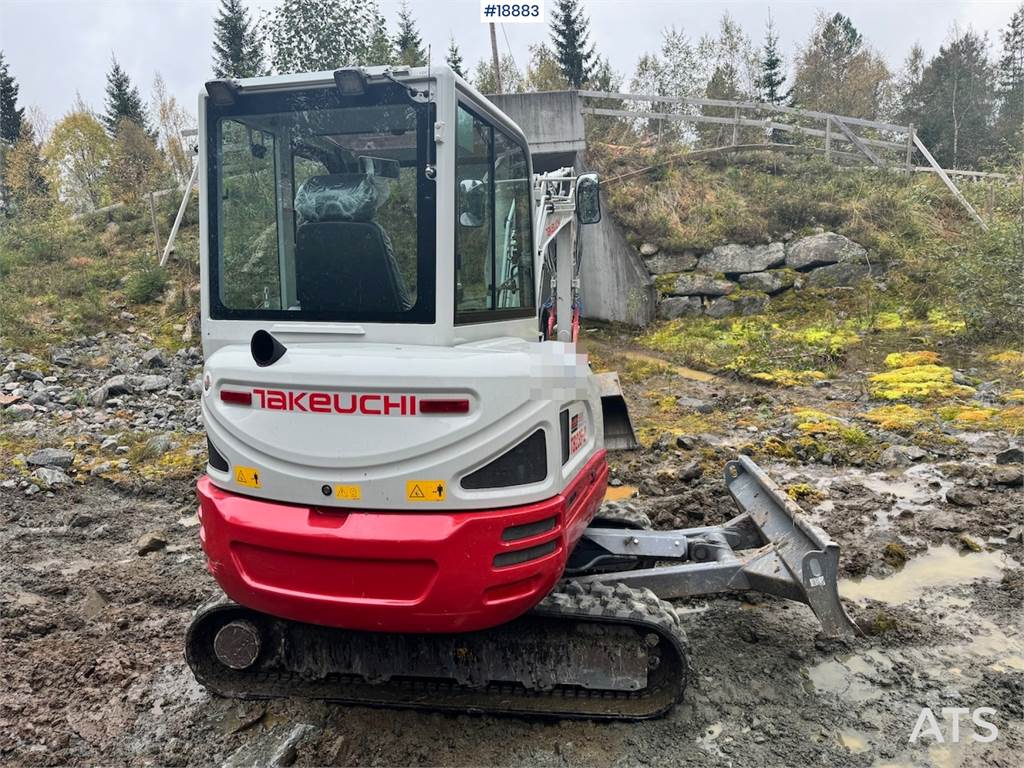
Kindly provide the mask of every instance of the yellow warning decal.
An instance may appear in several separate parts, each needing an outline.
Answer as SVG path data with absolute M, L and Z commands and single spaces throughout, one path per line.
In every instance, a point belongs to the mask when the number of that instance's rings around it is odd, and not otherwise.
M 446 497 L 446 483 L 441 480 L 415 480 L 406 482 L 406 494 L 407 500 L 417 502 L 438 502 L 445 501 Z
M 236 466 L 234 475 L 236 482 L 240 485 L 251 488 L 261 488 L 261 483 L 258 469 L 253 467 L 246 467 Z
M 361 489 L 359 485 L 334 485 L 335 498 L 343 500 L 359 500 L 361 497 Z

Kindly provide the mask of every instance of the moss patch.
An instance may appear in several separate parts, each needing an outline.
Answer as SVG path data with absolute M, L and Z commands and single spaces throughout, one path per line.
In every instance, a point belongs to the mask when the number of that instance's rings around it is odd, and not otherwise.
M 904 404 L 896 404 L 876 408 L 865 413 L 862 418 L 877 425 L 885 430 L 900 432 L 909 432 L 919 425 L 931 422 L 933 418 L 927 411 Z
M 759 372 L 751 374 L 751 378 L 766 383 L 784 387 L 800 386 L 826 379 L 828 375 L 818 370 L 796 371 L 788 369 L 774 369 L 767 372 Z
M 869 390 L 872 397 L 885 400 L 925 400 L 936 397 L 970 396 L 974 394 L 974 389 L 968 386 L 954 383 L 952 368 L 931 364 L 929 365 L 914 365 L 895 369 L 872 375 L 869 379 Z
M 940 357 L 938 353 L 931 351 L 914 351 L 912 352 L 896 352 L 888 354 L 884 361 L 885 366 L 890 369 L 894 369 L 925 365 L 937 365 L 940 361 Z

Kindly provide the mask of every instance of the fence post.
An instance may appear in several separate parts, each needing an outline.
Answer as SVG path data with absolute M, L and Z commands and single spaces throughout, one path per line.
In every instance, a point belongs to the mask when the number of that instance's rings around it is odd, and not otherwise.
M 831 116 L 826 116 L 825 137 L 825 154 L 827 162 L 831 162 L 831 147 L 832 123 Z
M 906 171 L 908 175 L 912 175 L 913 171 L 912 159 L 914 142 L 915 128 L 913 123 L 910 123 L 908 130 L 906 156 Z
M 155 252 L 160 253 L 159 236 L 157 218 L 156 214 L 154 193 L 150 190 L 149 195 L 149 199 L 154 240 Z
M 734 107 L 734 119 L 732 135 L 732 146 L 737 146 L 739 142 L 739 120 L 740 118 L 739 107 Z

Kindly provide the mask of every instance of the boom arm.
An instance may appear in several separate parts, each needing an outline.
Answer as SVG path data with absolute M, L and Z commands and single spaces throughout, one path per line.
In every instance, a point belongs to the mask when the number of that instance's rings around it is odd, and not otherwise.
M 557 341 L 575 342 L 572 320 L 579 293 L 577 246 L 579 222 L 576 201 L 576 178 L 572 168 L 566 167 L 553 172 L 534 175 L 534 198 L 536 202 L 535 231 L 534 240 L 538 247 L 537 262 L 542 268 L 537 270 L 537 292 L 540 296 L 544 271 L 550 275 L 551 295 L 554 300 L 555 315 L 558 321 Z

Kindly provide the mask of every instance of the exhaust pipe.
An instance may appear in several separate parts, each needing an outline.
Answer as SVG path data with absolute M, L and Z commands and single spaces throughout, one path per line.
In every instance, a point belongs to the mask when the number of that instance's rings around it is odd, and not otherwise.
M 259 367 L 267 367 L 279 360 L 288 349 L 268 332 L 262 329 L 256 331 L 251 338 L 250 348 L 253 359 Z

